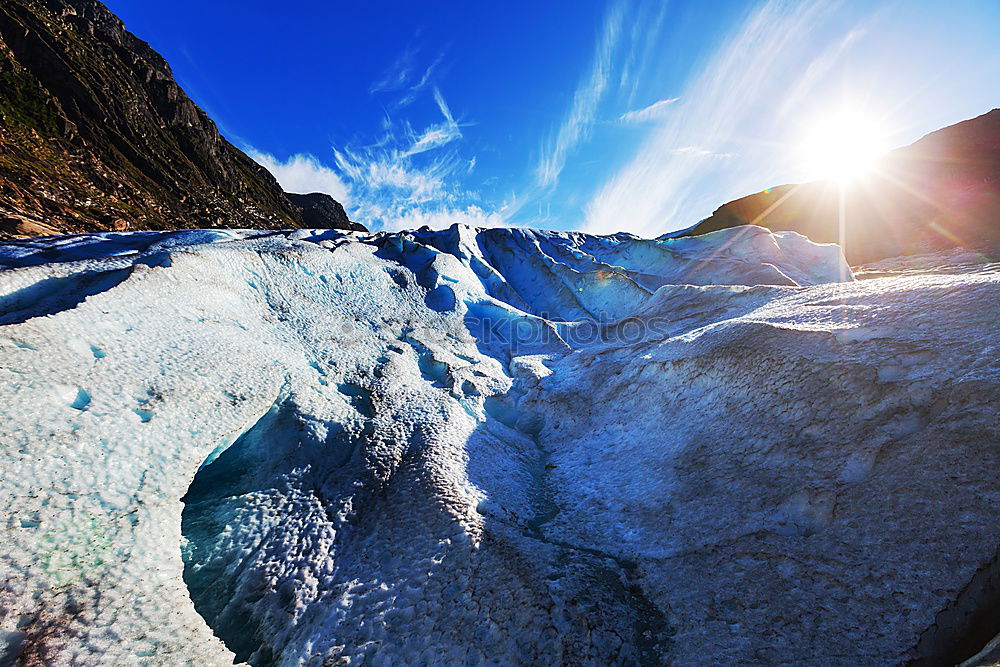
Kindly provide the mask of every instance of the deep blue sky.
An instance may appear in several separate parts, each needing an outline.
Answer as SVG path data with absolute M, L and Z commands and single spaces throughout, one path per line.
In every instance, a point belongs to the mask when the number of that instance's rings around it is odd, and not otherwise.
M 328 191 L 346 204 L 353 217 L 377 229 L 468 222 L 474 224 L 518 224 L 609 233 L 622 229 L 648 235 L 689 226 L 727 200 L 775 184 L 816 178 L 815 164 L 801 155 L 802 138 L 835 109 L 872 119 L 888 148 L 909 143 L 928 131 L 984 112 L 1000 103 L 1000 3 L 990 0 L 863 2 L 643 2 L 632 0 L 541 2 L 366 2 L 226 0 L 107 0 L 128 28 L 165 56 L 186 92 L 216 120 L 225 136 L 270 168 L 289 191 Z

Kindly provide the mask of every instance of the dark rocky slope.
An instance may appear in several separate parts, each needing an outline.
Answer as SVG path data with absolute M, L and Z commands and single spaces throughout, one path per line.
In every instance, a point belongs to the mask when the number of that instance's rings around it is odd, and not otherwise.
M 269 173 L 222 137 L 213 121 L 177 86 L 167 62 L 146 43 L 128 32 L 121 21 L 97 0 L 4 0 L 0 5 L 0 234 L 38 235 L 92 231 L 200 227 L 285 228 L 302 226 L 302 216 Z
M 692 236 L 744 224 L 758 224 L 774 230 L 795 230 L 818 242 L 843 242 L 847 259 L 853 265 L 895 256 L 957 246 L 977 247 L 1000 242 L 1000 108 L 984 115 L 938 130 L 905 147 L 889 152 L 869 175 L 843 188 L 844 236 L 840 238 L 841 187 L 836 183 L 825 181 L 776 187 L 729 202 L 692 228 L 666 236 Z
M 308 228 L 317 228 L 340 229 L 358 231 L 368 231 L 364 225 L 351 221 L 342 205 L 329 195 L 324 193 L 315 192 L 307 194 L 285 193 L 300 215 L 304 226 Z

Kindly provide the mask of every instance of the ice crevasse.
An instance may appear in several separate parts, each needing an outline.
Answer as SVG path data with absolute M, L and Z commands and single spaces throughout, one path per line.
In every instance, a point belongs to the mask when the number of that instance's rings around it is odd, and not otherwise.
M 750 226 L 676 240 L 455 226 L 445 230 L 385 234 L 208 230 L 87 235 L 0 245 L 0 622 L 0 664 L 51 665 L 620 664 L 889 664 L 952 659 L 996 633 L 1000 489 L 999 266 L 988 258 L 958 252 L 883 266 L 879 278 L 855 280 L 838 247 Z

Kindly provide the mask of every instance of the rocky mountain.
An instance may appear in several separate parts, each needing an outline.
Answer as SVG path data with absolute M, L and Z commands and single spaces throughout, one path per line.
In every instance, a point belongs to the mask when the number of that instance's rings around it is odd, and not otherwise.
M 146 43 L 128 32 L 122 22 L 97 0 L 5 0 L 0 5 L 0 233 L 32 235 L 94 231 L 202 227 L 232 227 L 266 229 L 301 227 L 303 218 L 270 173 L 224 139 L 213 122 L 178 86 L 166 61 Z
M 1000 108 L 984 115 L 938 130 L 905 147 L 889 152 L 869 175 L 845 186 L 826 181 L 775 187 L 727 203 L 692 228 L 665 236 L 691 236 L 745 224 L 757 224 L 773 230 L 797 231 L 818 242 L 840 242 L 851 265 L 902 255 L 907 255 L 956 246 L 976 247 L 1000 242 Z M 839 227 L 843 210 L 843 237 Z
M 325 229 L 337 229 L 359 231 L 368 231 L 364 225 L 351 221 L 342 205 L 328 194 L 315 192 L 307 194 L 286 193 L 287 197 L 296 209 L 301 217 L 303 225 L 308 228 Z

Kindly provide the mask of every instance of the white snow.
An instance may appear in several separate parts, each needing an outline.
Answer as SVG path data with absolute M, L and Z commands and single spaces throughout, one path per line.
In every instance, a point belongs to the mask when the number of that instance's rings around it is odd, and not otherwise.
M 444 231 L 370 235 L 314 230 L 288 232 L 200 231 L 89 235 L 0 245 L 0 502 L 7 512 L 0 539 L 0 663 L 18 653 L 27 664 L 201 665 L 442 664 L 553 664 L 791 662 L 822 664 L 892 661 L 909 649 L 1000 542 L 997 521 L 998 275 L 996 264 L 949 273 L 945 256 L 927 273 L 909 268 L 891 277 L 855 282 L 837 247 L 750 226 L 675 241 L 455 226 Z

